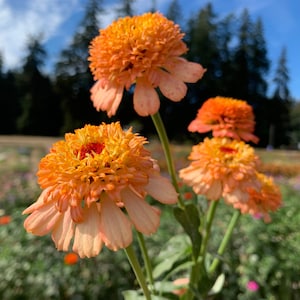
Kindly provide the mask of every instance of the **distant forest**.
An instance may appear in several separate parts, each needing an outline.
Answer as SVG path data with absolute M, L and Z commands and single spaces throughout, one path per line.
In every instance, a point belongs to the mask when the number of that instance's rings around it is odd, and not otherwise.
M 246 100 L 253 108 L 256 118 L 256 135 L 260 138 L 259 147 L 296 147 L 300 139 L 300 105 L 289 92 L 289 71 L 287 67 L 287 48 L 282 44 L 282 50 L 277 62 L 271 62 L 268 57 L 266 42 L 264 36 L 263 23 L 260 18 L 253 20 L 246 8 L 240 15 L 231 14 L 221 19 L 214 11 L 213 4 L 208 4 L 188 19 L 183 18 L 181 8 L 177 0 L 172 0 L 165 16 L 179 24 L 185 34 L 184 39 L 189 49 L 186 56 L 189 60 L 201 63 L 207 70 L 203 79 L 194 84 L 189 84 L 188 93 L 183 101 L 177 103 L 161 98 L 160 113 L 171 141 L 175 142 L 200 141 L 204 136 L 187 132 L 187 126 L 195 117 L 202 103 L 210 97 L 223 96 Z M 125 92 L 123 100 L 116 116 L 108 118 L 105 112 L 98 112 L 94 109 L 90 100 L 90 89 L 94 82 L 87 62 L 89 42 L 97 35 L 101 26 L 101 18 L 106 13 L 101 0 L 89 0 L 83 18 L 68 46 L 62 50 L 50 75 L 42 71 L 47 59 L 47 53 L 39 37 L 28 37 L 27 51 L 20 67 L 12 70 L 4 70 L 3 63 L 0 58 L 0 134 L 13 134 L 51 136 L 61 136 L 87 124 L 95 124 L 120 120 L 123 126 L 133 126 L 134 130 L 150 138 L 155 133 L 151 118 L 138 116 L 133 109 L 131 92 Z M 120 6 L 115 12 L 116 18 L 135 14 L 133 7 L 134 0 L 120 0 Z M 271 63 L 276 66 L 274 75 L 269 73 Z M 274 81 L 270 82 L 266 79 L 272 77 Z M 152 10 L 156 11 L 154 4 Z M 270 85 L 274 90 L 270 91 Z

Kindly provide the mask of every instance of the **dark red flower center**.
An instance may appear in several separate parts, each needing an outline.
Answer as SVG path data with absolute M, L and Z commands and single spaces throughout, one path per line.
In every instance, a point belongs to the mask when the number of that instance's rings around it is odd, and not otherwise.
M 90 144 L 83 145 L 80 150 L 75 151 L 75 155 L 77 155 L 79 152 L 80 154 L 80 160 L 81 160 L 85 158 L 87 154 L 90 154 L 93 158 L 95 153 L 98 154 L 100 154 L 104 148 L 105 147 L 103 143 L 88 143 Z
M 219 151 L 230 154 L 234 154 L 238 152 L 237 150 L 230 147 L 222 146 L 219 148 L 221 150 Z

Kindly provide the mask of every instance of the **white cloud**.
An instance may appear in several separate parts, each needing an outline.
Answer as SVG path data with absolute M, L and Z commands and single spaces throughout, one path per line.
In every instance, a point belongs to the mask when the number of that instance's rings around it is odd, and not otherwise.
M 5 67 L 10 68 L 17 67 L 24 56 L 24 51 L 27 40 L 29 36 L 35 36 L 39 34 L 43 34 L 43 43 L 55 35 L 60 25 L 78 8 L 79 0 L 67 0 L 63 1 L 57 0 L 33 0 L 23 3 L 22 9 L 18 9 L 17 2 L 14 6 L 14 1 L 4 0 L 0 0 L 0 51 L 3 57 Z

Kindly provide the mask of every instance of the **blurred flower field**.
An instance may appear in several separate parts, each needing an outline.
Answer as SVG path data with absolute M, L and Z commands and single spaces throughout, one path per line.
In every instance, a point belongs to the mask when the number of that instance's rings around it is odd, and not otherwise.
M 17 137 L 10 139 L 0 137 L 0 296 L 2 300 L 11 299 L 123 299 L 121 291 L 138 287 L 123 251 L 114 253 L 104 248 L 98 257 L 87 259 L 79 259 L 75 253 L 57 252 L 50 236 L 40 237 L 27 234 L 23 227 L 25 216 L 21 214 L 25 207 L 35 201 L 40 192 L 35 175 L 40 158 L 44 156 L 56 138 L 29 138 Z M 230 247 L 225 256 L 224 273 L 226 287 L 216 299 L 261 300 L 279 300 L 300 299 L 300 272 L 299 268 L 300 242 L 300 152 L 283 150 L 264 151 L 258 148 L 257 153 L 262 160 L 261 171 L 274 176 L 282 191 L 284 204 L 282 208 L 271 215 L 272 223 L 265 224 L 259 217 L 244 216 L 234 233 Z M 164 207 L 160 228 L 156 234 L 145 239 L 152 258 L 157 254 L 165 240 L 182 230 L 171 223 L 172 209 Z M 187 156 L 190 150 L 190 145 L 172 145 L 171 150 L 174 154 L 177 170 L 187 165 Z M 158 141 L 151 141 L 148 146 L 154 158 L 158 160 L 162 171 L 166 170 L 161 147 Z M 231 215 L 230 207 L 222 205 L 215 220 L 225 227 Z M 218 236 L 223 235 L 222 226 L 213 233 L 216 241 Z M 184 194 L 188 201 L 191 194 L 187 189 Z

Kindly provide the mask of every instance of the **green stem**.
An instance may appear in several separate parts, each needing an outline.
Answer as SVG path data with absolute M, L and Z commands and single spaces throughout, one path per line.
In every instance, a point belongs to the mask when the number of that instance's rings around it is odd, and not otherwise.
M 134 272 L 138 282 L 144 293 L 146 300 L 151 300 L 151 296 L 143 273 L 140 265 L 133 250 L 132 245 L 129 245 L 128 247 L 124 249 L 128 259 Z
M 200 254 L 202 257 L 203 262 L 205 262 L 205 257 L 210 234 L 213 221 L 215 215 L 216 209 L 219 203 L 219 200 L 215 200 L 217 201 L 211 201 L 207 214 L 207 221 L 205 227 L 205 232 L 201 247 Z
M 226 247 L 232 235 L 233 231 L 233 230 L 239 219 L 240 215 L 241 214 L 239 210 L 236 210 L 233 215 L 232 217 L 225 233 L 225 235 L 221 243 L 217 252 L 218 256 L 213 261 L 209 269 L 209 274 L 213 273 L 219 264 L 220 262 L 220 258 L 224 253 Z
M 143 258 L 145 265 L 147 276 L 149 280 L 149 282 L 153 290 L 154 285 L 154 281 L 152 272 L 152 268 L 148 253 L 147 249 L 145 245 L 144 236 L 139 232 L 137 232 L 137 235 L 139 244 Z
M 170 149 L 169 142 L 165 128 L 161 118 L 159 112 L 155 113 L 157 114 L 151 115 L 152 120 L 154 124 L 160 140 L 163 148 L 166 159 L 167 164 L 169 173 L 171 177 L 174 187 L 179 196 L 178 199 L 179 203 L 178 203 L 181 208 L 183 208 L 184 204 L 180 194 L 176 176 L 176 173 Z

